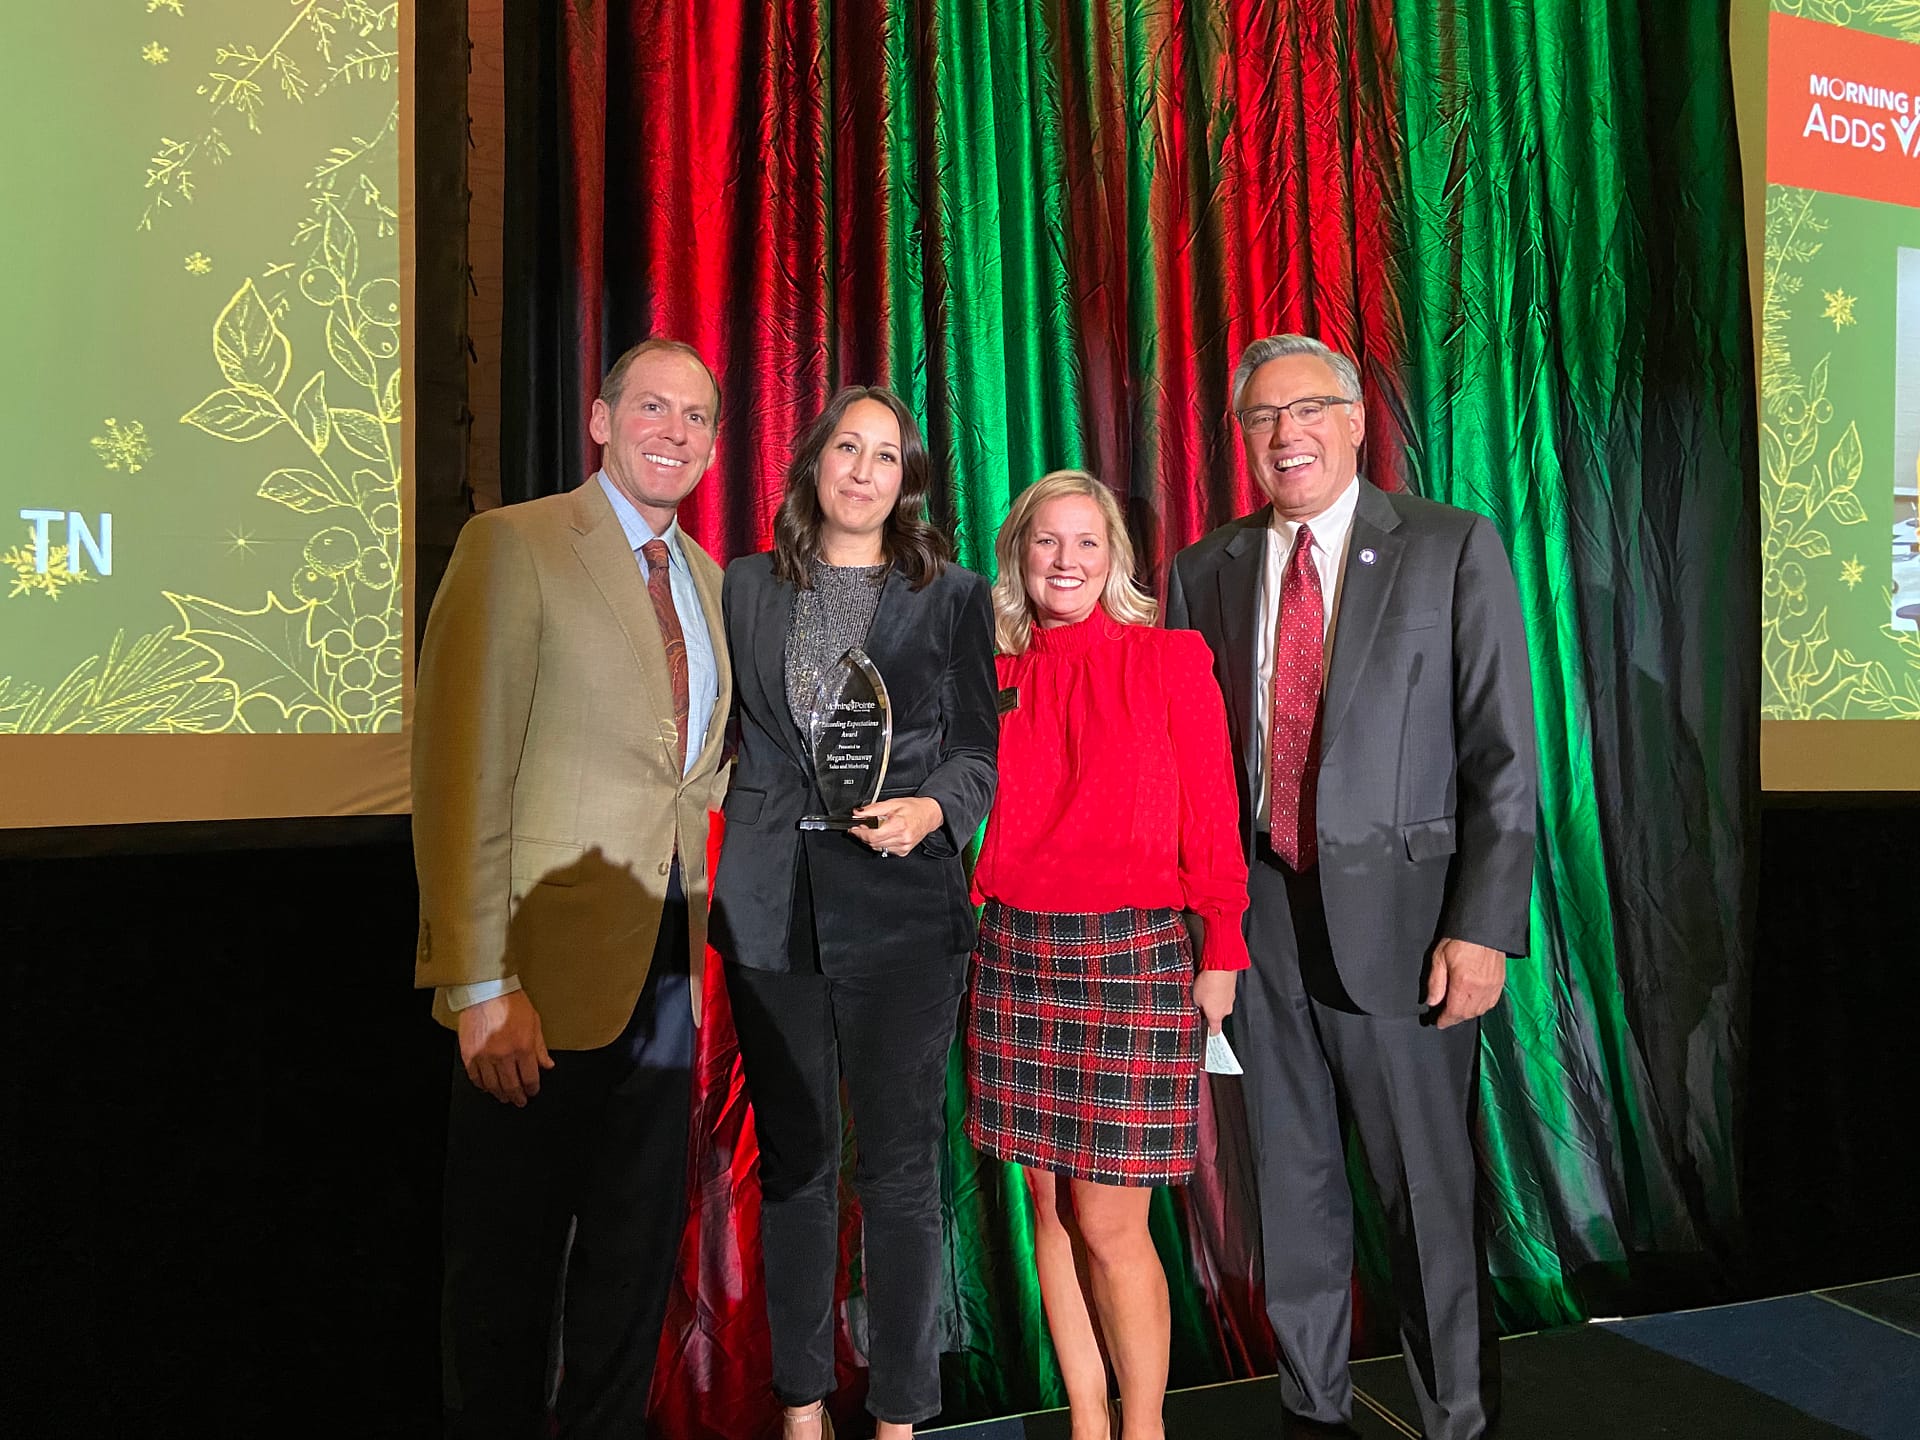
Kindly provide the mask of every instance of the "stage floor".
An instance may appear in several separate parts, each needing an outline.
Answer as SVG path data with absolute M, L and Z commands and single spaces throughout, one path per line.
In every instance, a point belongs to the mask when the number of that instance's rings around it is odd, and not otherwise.
M 1500 1435 L 1508 1440 L 1914 1440 L 1920 1436 L 1920 1275 L 1787 1297 L 1515 1336 L 1501 1344 L 1505 1405 Z M 1276 1440 L 1279 1409 L 1278 1383 L 1270 1377 L 1171 1393 L 1166 1406 L 1167 1434 L 1175 1440 Z M 1355 1364 L 1356 1430 L 1366 1440 L 1419 1436 L 1418 1416 L 1403 1363 L 1396 1355 Z M 1065 1440 L 1068 1432 L 1064 1410 L 927 1432 L 954 1440 Z

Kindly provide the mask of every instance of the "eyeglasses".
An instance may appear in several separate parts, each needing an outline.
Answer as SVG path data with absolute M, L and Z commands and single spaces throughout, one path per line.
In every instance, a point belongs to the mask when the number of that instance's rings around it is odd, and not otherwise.
M 1303 426 L 1312 425 L 1323 419 L 1331 406 L 1356 404 L 1352 399 L 1335 396 L 1303 397 L 1281 406 L 1254 406 L 1237 412 L 1237 417 L 1245 433 L 1251 436 L 1265 435 L 1274 429 L 1283 413 L 1291 415 L 1295 422 Z

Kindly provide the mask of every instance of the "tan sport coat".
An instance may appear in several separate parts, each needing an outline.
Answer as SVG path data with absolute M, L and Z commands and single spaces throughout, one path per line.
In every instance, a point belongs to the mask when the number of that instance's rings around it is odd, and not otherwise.
M 577 490 L 478 515 L 465 526 L 430 614 L 418 672 L 413 735 L 413 829 L 420 898 L 416 985 L 435 988 L 517 976 L 539 1015 L 548 1048 L 575 1050 L 604 1046 L 621 1032 L 647 977 L 676 847 L 689 905 L 691 991 L 697 1022 L 707 921 L 709 813 L 725 793 L 720 761 L 733 689 L 720 604 L 721 570 L 688 536 L 681 537 L 715 651 L 720 689 L 702 752 L 684 778 L 675 760 L 676 732 L 664 644 L 638 563 L 601 485 L 591 481 Z M 456 1024 L 443 996 L 435 996 L 435 1017 Z

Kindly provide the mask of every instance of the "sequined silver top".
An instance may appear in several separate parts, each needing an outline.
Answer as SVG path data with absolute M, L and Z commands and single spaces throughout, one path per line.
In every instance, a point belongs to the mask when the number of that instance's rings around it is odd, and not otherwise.
M 812 587 L 797 592 L 785 646 L 785 684 L 791 714 L 803 738 L 808 732 L 808 717 L 822 674 L 834 667 L 850 647 L 864 645 L 889 565 L 842 567 L 815 561 L 810 568 Z

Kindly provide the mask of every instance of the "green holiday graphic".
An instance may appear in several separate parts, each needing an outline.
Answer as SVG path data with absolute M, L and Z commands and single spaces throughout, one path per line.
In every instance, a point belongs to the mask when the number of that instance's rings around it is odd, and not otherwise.
M 1920 375 L 1920 209 L 1770 183 L 1767 189 L 1761 280 L 1761 509 L 1763 529 L 1762 712 L 1773 719 L 1920 719 Z M 1774 0 L 1773 11 L 1906 42 L 1920 42 L 1920 4 L 1912 0 Z M 1807 96 L 1770 94 L 1769 105 L 1805 111 Z M 1912 91 L 1920 92 L 1920 44 L 1915 44 Z
M 10 280 L 0 306 L 8 343 L 0 396 L 11 444 L 0 482 L 0 733 L 369 733 L 400 728 L 403 639 L 398 200 L 398 7 L 347 0 L 82 0 L 71 6 L 20 7 L 0 72 L 7 133 L 40 138 L 9 153 L 10 202 L 0 220 L 0 259 Z

